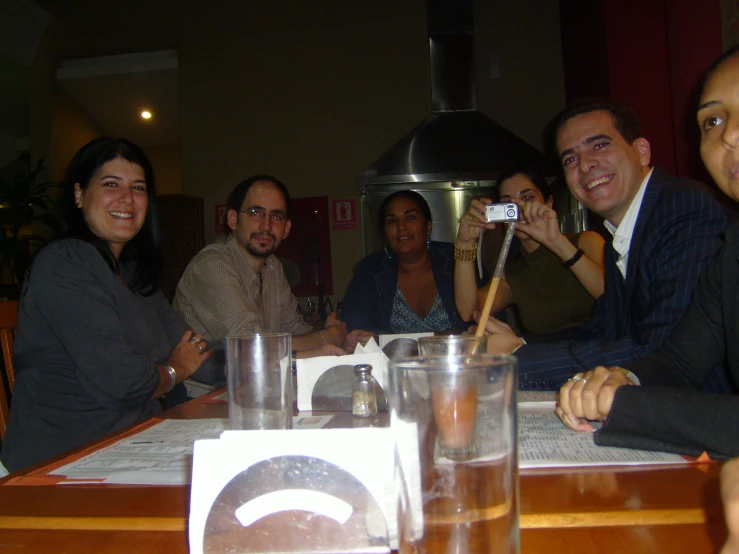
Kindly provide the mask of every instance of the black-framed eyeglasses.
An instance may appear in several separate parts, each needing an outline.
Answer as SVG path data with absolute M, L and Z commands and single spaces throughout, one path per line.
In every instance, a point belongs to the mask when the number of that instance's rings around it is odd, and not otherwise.
M 245 213 L 250 219 L 257 221 L 264 221 L 267 216 L 270 220 L 274 223 L 281 223 L 285 222 L 287 218 L 286 214 L 279 212 L 267 212 L 266 210 L 259 208 L 249 208 L 245 210 L 240 210 L 241 213 Z

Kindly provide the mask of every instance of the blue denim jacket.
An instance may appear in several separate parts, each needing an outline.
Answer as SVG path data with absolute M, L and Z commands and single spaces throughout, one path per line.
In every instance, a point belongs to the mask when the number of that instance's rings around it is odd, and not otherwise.
M 388 258 L 384 251 L 379 251 L 365 257 L 355 266 L 353 278 L 347 290 L 342 318 L 349 330 L 361 329 L 380 334 L 392 332 L 390 322 L 398 275 L 398 263 L 396 257 Z M 431 242 L 430 253 L 435 282 L 444 307 L 452 324 L 453 330 L 466 331 L 470 324 L 462 321 L 457 311 L 454 299 L 454 270 L 453 245 L 449 243 Z

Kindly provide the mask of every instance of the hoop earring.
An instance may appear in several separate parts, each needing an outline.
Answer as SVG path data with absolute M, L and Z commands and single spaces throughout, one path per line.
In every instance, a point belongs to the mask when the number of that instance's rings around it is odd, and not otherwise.
M 392 253 L 389 248 L 387 244 L 385 244 L 384 249 L 385 254 L 388 259 L 392 259 L 393 258 Z
M 431 234 L 427 234 L 427 238 L 426 243 L 427 250 L 431 251 L 430 250 L 431 238 Z

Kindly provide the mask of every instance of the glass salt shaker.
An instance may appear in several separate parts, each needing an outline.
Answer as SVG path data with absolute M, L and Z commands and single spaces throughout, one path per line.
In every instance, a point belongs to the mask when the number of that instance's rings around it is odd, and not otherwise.
M 376 386 L 376 382 L 374 378 L 371 374 L 372 366 L 367 364 L 361 364 L 354 367 L 355 375 L 352 385 L 352 415 L 358 417 L 374 417 L 377 413 Z

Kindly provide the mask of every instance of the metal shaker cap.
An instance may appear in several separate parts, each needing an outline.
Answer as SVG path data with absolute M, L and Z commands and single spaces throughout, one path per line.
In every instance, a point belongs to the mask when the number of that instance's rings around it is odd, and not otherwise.
M 356 375 L 369 374 L 371 374 L 372 368 L 373 367 L 369 364 L 360 364 L 354 366 L 354 370 Z

